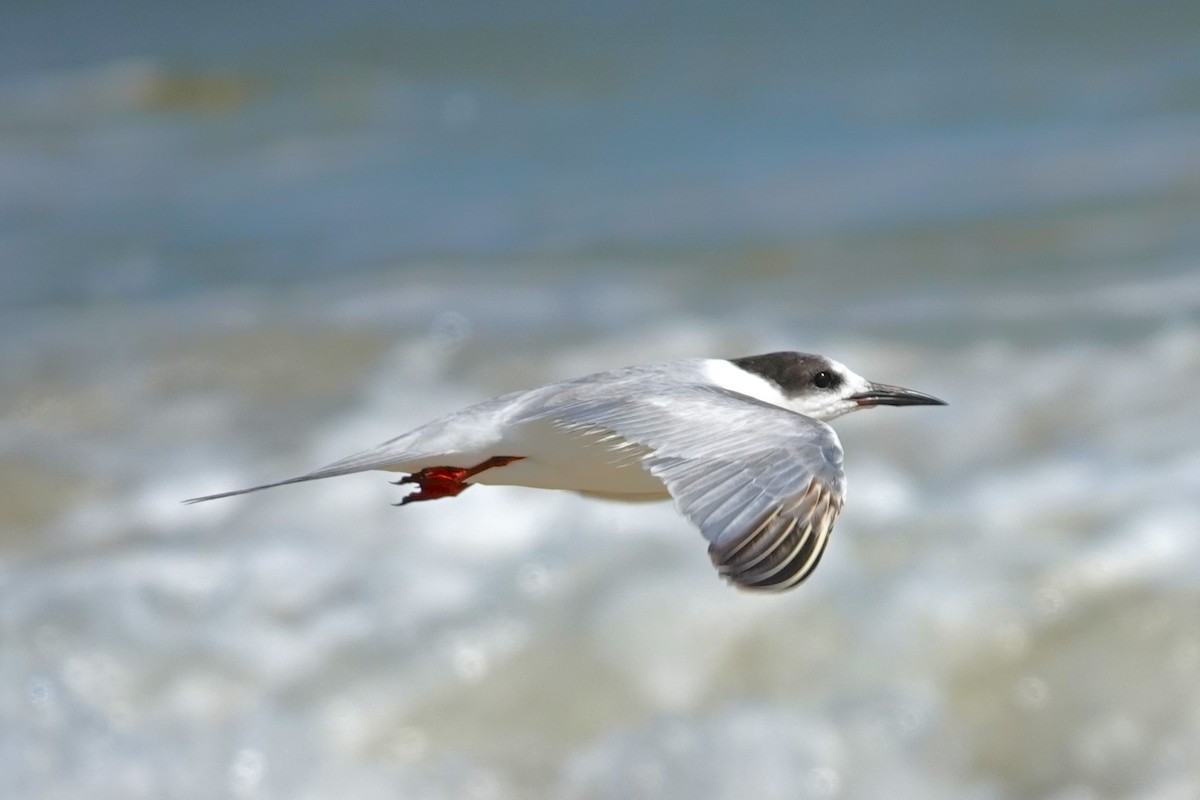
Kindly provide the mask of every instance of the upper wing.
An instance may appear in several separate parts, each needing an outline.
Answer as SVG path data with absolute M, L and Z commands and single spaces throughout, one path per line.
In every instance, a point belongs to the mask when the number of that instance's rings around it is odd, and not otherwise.
M 845 489 L 841 447 L 834 430 L 820 421 L 720 388 L 702 385 L 670 385 L 657 392 L 635 389 L 618 397 L 589 398 L 576 396 L 538 415 L 616 449 L 633 444 L 645 467 L 664 482 L 683 514 L 697 526 L 710 543 L 709 554 L 722 577 L 746 589 L 778 592 L 798 585 L 816 568 L 843 502 Z

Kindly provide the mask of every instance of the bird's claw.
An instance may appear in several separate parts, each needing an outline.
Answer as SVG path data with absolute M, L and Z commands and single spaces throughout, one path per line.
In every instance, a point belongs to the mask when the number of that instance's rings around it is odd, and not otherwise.
M 521 458 L 510 456 L 495 456 L 471 468 L 439 466 L 427 467 L 390 483 L 394 485 L 418 484 L 418 490 L 409 494 L 393 505 L 401 506 L 411 502 L 423 501 L 455 496 L 459 494 L 471 485 L 465 480 L 485 470 L 506 465 Z

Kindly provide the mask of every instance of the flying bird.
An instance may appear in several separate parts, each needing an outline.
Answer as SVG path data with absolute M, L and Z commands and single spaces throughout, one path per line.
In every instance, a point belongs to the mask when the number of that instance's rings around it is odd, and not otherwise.
M 830 357 L 796 352 L 779 352 L 733 359 L 694 359 L 617 369 L 503 395 L 444 416 L 407 433 L 303 475 L 278 482 L 186 500 L 192 504 L 289 484 L 372 470 L 405 473 L 395 484 L 416 487 L 395 505 L 455 496 L 476 483 L 570 490 L 591 496 L 634 501 L 673 498 L 680 512 L 698 528 L 709 543 L 708 552 L 720 575 L 742 589 L 783 592 L 804 581 L 818 564 L 846 496 L 842 446 L 827 421 L 856 410 L 878 406 L 946 405 L 943 401 L 924 393 L 868 381 Z

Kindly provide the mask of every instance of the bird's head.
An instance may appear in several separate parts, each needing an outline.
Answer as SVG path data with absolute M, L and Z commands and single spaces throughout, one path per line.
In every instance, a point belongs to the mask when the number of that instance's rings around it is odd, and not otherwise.
M 878 406 L 945 405 L 944 401 L 923 393 L 895 386 L 868 381 L 839 362 L 820 355 L 792 352 L 778 352 L 735 359 L 730 362 L 749 374 L 762 378 L 778 391 L 778 397 L 760 397 L 798 413 L 823 421 L 827 421 L 856 410 Z

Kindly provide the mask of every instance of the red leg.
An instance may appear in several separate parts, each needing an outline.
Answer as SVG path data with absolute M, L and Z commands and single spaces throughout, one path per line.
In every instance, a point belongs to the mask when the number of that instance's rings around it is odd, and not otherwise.
M 419 487 L 417 491 L 406 496 L 399 502 L 392 505 L 402 506 L 408 503 L 456 496 L 470 486 L 466 479 L 493 467 L 503 466 L 523 458 L 514 456 L 494 456 L 470 468 L 436 466 L 425 468 L 392 483 L 396 485 L 415 483 Z

